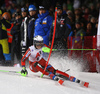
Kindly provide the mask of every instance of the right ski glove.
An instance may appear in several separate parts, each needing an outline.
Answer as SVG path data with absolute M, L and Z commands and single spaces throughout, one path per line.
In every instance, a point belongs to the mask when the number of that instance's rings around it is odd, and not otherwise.
M 21 75 L 24 76 L 25 76 L 29 73 L 28 72 L 24 66 L 21 71 Z

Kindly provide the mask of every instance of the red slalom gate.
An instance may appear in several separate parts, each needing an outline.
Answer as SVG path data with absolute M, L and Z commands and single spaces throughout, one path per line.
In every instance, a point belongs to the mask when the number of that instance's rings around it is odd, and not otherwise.
M 55 17 L 54 28 L 52 40 L 52 42 L 49 55 L 48 59 L 46 63 L 46 65 L 44 69 L 43 74 L 41 76 L 42 78 L 44 74 L 47 67 L 48 63 L 49 62 L 52 51 L 54 41 L 56 29 L 56 25 L 57 15 L 57 6 L 55 9 Z

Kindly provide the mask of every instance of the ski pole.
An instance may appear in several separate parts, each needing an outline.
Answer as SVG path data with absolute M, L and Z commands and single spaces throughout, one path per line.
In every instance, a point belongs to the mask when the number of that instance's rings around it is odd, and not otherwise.
M 6 72 L 17 73 L 22 73 L 19 71 L 12 71 L 0 70 L 0 72 Z
M 70 69 L 68 69 L 64 72 L 70 71 Z
M 13 73 L 18 73 L 22 75 L 22 76 L 26 76 L 28 74 L 22 74 L 21 71 L 12 71 L 0 70 L 0 72 L 4 72 Z

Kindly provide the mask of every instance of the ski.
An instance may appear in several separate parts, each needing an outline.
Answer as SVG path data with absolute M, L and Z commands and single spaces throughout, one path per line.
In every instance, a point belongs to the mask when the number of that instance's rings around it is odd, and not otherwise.
M 57 76 L 65 80 L 67 80 L 80 84 L 82 86 L 84 86 L 88 88 L 89 84 L 89 82 L 87 82 L 80 80 L 73 76 L 71 76 L 63 72 L 57 70 L 56 73 L 57 71 L 56 76 Z
M 69 76 L 69 80 L 73 82 L 75 82 L 81 84 L 81 86 L 84 86 L 88 88 L 89 84 L 89 82 L 86 82 L 78 79 L 72 76 Z
M 72 76 L 71 76 L 67 79 L 73 82 L 79 83 L 81 86 L 84 86 L 88 88 L 89 84 L 89 83 L 78 79 Z
M 79 83 L 80 85 L 88 88 L 89 84 L 89 83 L 84 81 L 80 81 Z M 64 82 L 64 80 L 59 79 L 58 82 L 61 86 Z M 77 82 L 76 81 L 76 83 L 77 83 Z
M 78 83 L 82 86 L 84 86 L 88 88 L 89 84 L 89 82 L 82 81 L 78 79 L 77 78 L 76 83 Z
M 61 86 L 64 82 L 64 80 L 60 79 L 59 78 L 58 82 Z
M 58 80 L 55 81 L 59 81 L 58 82 L 61 86 L 63 84 L 65 80 L 70 80 L 70 81 L 78 83 L 82 85 L 83 86 L 88 87 L 89 85 L 89 83 L 84 81 L 82 81 L 78 79 L 74 78 L 76 77 L 71 76 L 66 73 L 64 73 L 70 70 L 71 69 L 68 69 L 64 72 L 58 71 L 60 70 L 56 70 L 56 72 L 55 76 L 58 76 Z M 38 62 L 38 66 L 44 69 L 43 66 L 41 66 Z M 50 72 L 47 70 L 46 70 L 46 71 Z

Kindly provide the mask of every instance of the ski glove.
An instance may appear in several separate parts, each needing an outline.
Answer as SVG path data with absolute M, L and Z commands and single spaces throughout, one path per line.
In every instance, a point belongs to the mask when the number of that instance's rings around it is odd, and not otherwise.
M 21 71 L 21 75 L 24 76 L 25 76 L 29 73 L 28 72 L 24 66 Z

